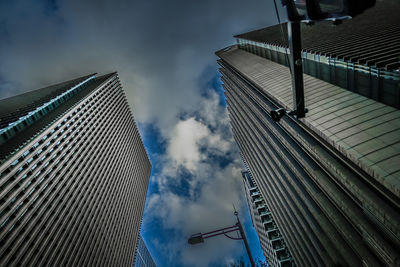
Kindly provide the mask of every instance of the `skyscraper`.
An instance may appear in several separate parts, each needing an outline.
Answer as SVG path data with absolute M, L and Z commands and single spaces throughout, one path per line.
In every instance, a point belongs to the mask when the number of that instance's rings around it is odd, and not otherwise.
M 271 213 L 262 196 L 249 171 L 242 171 L 242 175 L 244 186 L 245 186 L 246 196 L 250 212 L 253 225 L 254 226 L 259 237 L 261 247 L 264 255 L 268 262 L 269 266 L 294 266 L 294 262 L 279 230 L 275 222 L 272 217 Z
M 147 247 L 141 235 L 140 235 L 138 239 L 138 242 L 136 250 L 134 267 L 156 267 L 156 265 L 153 260 L 151 255 L 147 248 Z
M 292 111 L 291 78 L 286 59 L 287 44 L 279 26 L 275 26 L 236 36 L 239 44 L 217 51 L 233 133 L 255 183 L 260 191 L 297 265 L 302 266 L 331 266 L 336 264 L 352 266 L 400 266 L 400 226 L 400 124 L 399 97 L 400 65 L 399 48 L 400 26 L 398 18 L 399 1 L 379 1 L 376 6 L 353 20 L 336 27 L 325 23 L 302 27 L 305 104 L 308 109 L 306 117 L 298 120 L 291 116 L 285 116 L 278 122 L 271 119 L 270 112 L 279 108 Z
M 147 189 L 151 166 L 116 72 L 102 76 L 90 75 L 6 99 L 0 100 L 0 192 L 1 196 L 0 235 L 0 266 L 132 266 Z

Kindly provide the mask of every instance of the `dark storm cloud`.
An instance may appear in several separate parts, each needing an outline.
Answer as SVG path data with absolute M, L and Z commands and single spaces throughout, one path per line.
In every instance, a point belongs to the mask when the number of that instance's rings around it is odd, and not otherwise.
M 91 1 L 66 0 L 62 1 L 15 1 L 0 1 L 0 98 L 12 95 L 94 72 L 103 73 L 117 70 L 137 121 L 144 126 L 142 130 L 151 129 L 148 136 L 153 136 L 162 146 L 161 150 L 148 145 L 157 152 L 152 157 L 152 164 L 157 171 L 152 179 L 157 191 L 149 197 L 144 223 L 158 222 L 157 233 L 145 233 L 150 239 L 150 246 L 155 247 L 165 266 L 192 265 L 203 266 L 223 260 L 241 252 L 240 245 L 219 240 L 204 247 L 189 248 L 186 244 L 187 235 L 200 229 L 210 230 L 218 226 L 228 225 L 232 220 L 231 215 L 232 203 L 238 203 L 242 194 L 240 176 L 241 163 L 230 132 L 226 111 L 222 105 L 224 102 L 212 87 L 219 86 L 215 81 L 217 67 L 214 51 L 234 43 L 232 35 L 276 23 L 272 1 L 258 0 L 241 1 L 237 0 L 193 0 Z
M 165 127 L 181 109 L 190 109 L 195 105 L 199 95 L 197 79 L 207 65 L 214 64 L 214 51 L 233 43 L 232 35 L 267 25 L 276 21 L 268 1 L 256 0 L 243 2 L 238 0 L 168 1 L 154 1 L 7 1 L 1 3 L 1 31 L 3 35 L 1 46 L 0 76 L 5 82 L 1 88 L 1 96 L 7 96 L 92 72 L 118 71 L 135 111 L 138 120 L 145 121 L 155 120 Z

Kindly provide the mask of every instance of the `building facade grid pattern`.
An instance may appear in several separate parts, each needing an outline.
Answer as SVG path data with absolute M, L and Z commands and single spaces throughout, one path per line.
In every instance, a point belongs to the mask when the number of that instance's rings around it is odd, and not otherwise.
M 1 197 L 0 240 L 1 265 L 44 266 L 84 266 L 88 265 L 109 266 L 132 266 L 135 247 L 147 189 L 147 185 L 151 166 L 117 76 L 114 74 L 95 78 L 100 82 L 91 92 L 41 131 L 31 133 L 32 138 L 3 161 L 0 167 L 0 191 Z
M 304 73 L 336 85 L 340 87 L 394 107 L 400 108 L 400 92 L 399 88 L 400 74 L 400 59 L 399 55 L 400 43 L 400 24 L 397 13 L 400 8 L 399 0 L 378 1 L 374 7 L 367 10 L 362 14 L 351 20 L 346 20 L 338 27 L 332 27 L 331 21 L 319 22 L 311 26 L 303 23 L 301 27 L 302 35 L 302 64 Z M 287 26 L 285 22 L 284 25 L 276 25 L 242 34 L 236 36 L 240 48 L 257 55 L 281 64 L 288 65 L 286 53 L 290 53 L 287 38 L 282 38 L 282 26 L 284 36 L 287 36 Z
M 382 184 L 371 186 L 372 177 L 341 155 L 344 151 L 339 151 L 319 136 L 323 131 L 317 132 L 285 116 L 278 124 L 270 118 L 269 112 L 281 106 L 290 110 L 291 92 L 284 89 L 290 86 L 290 78 L 287 74 L 288 70 L 283 66 L 232 47 L 217 52 L 219 60 L 233 133 L 244 159 L 252 174 L 295 260 L 297 266 L 319 266 L 339 264 L 353 266 L 359 266 L 365 264 L 373 266 L 395 266 L 399 263 L 398 206 L 397 197 L 392 195 Z M 308 76 L 306 82 L 323 91 L 333 86 Z M 329 104 L 330 95 L 325 91 L 318 100 Z

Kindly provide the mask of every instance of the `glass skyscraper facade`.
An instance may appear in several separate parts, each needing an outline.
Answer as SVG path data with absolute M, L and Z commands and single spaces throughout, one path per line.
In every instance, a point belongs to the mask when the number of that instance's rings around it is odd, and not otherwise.
M 262 196 L 249 171 L 242 171 L 242 176 L 249 208 L 253 225 L 256 231 L 260 241 L 261 248 L 269 266 L 278 266 L 287 267 L 294 266 L 294 262 L 279 230 L 273 218 L 271 213 Z
M 147 247 L 142 237 L 140 235 L 138 241 L 138 242 L 136 250 L 134 267 L 156 267 L 156 265 L 153 260 L 151 255 L 147 248 Z
M 246 164 L 297 266 L 398 266 L 400 262 L 400 125 L 398 68 L 400 64 L 398 35 L 400 26 L 398 18 L 399 1 L 378 1 L 376 6 L 353 20 L 338 26 L 316 24 L 303 31 L 303 54 L 305 105 L 308 110 L 305 118 L 299 119 L 285 115 L 278 123 L 271 118 L 270 112 L 279 108 L 292 111 L 293 106 L 291 77 L 284 54 L 279 60 L 279 51 L 283 53 L 287 50 L 278 26 L 238 35 L 238 44 L 221 50 L 217 53 L 233 133 Z M 326 64 L 344 60 L 346 67 Z M 312 64 L 321 70 L 308 71 Z M 307 61 L 309 54 L 315 56 L 312 62 Z M 393 34 L 385 33 L 388 28 L 393 29 Z M 332 80 L 319 76 L 327 74 Z M 348 85 L 355 82 L 354 87 Z
M 0 266 L 132 266 L 146 195 L 151 166 L 127 101 L 116 73 L 100 76 L 94 74 L 36 90 L 6 99 L 0 100 L 0 200 L 0 244 Z

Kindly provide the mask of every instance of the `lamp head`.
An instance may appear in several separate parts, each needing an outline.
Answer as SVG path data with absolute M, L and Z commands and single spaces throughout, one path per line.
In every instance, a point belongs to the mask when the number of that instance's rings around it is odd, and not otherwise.
M 202 234 L 203 233 L 199 233 L 195 234 L 191 235 L 192 236 L 188 239 L 188 243 L 192 245 L 199 244 L 199 243 L 203 243 L 204 241 Z

